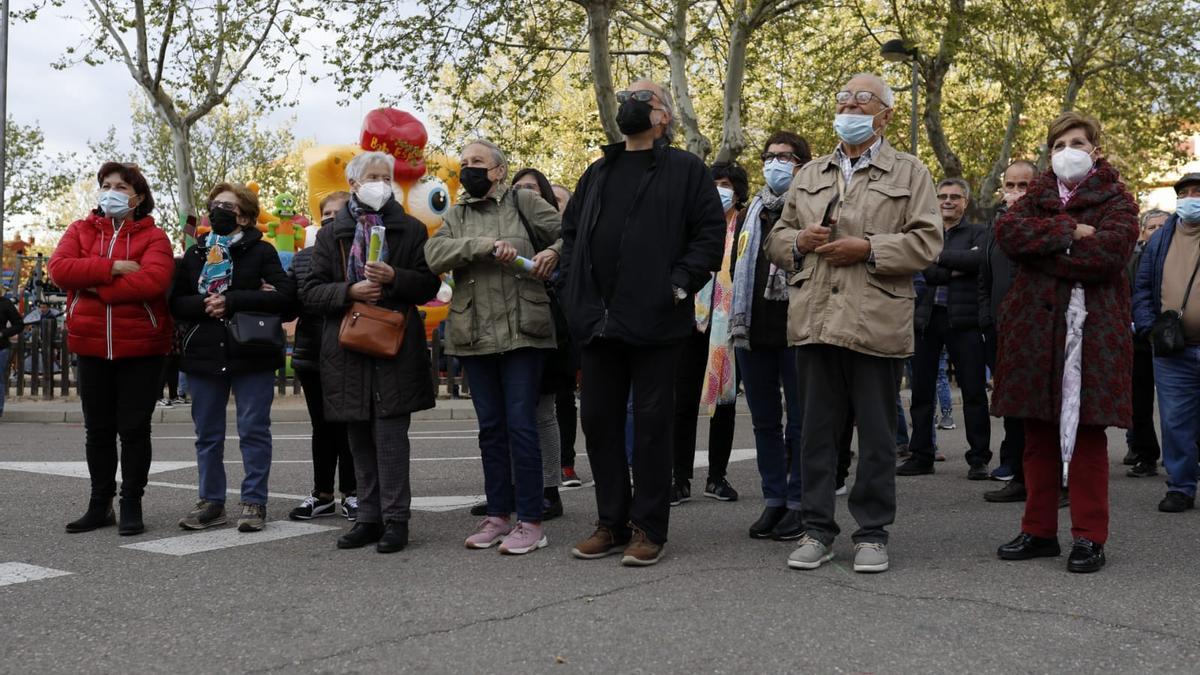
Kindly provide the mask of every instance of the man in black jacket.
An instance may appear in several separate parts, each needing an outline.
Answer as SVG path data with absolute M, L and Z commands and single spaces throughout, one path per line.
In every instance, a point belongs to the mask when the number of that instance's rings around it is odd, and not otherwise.
M 2 416 L 4 408 L 10 354 L 11 338 L 20 333 L 24 325 L 23 319 L 11 300 L 0 289 L 0 379 L 0 402 L 0 416 Z
M 666 88 L 642 79 L 617 95 L 621 106 L 616 119 L 626 140 L 603 147 L 603 156 L 585 171 L 563 217 L 562 300 L 572 335 L 581 346 L 583 384 L 580 415 L 596 489 L 599 524 L 595 532 L 572 550 L 575 557 L 589 559 L 624 552 L 623 565 L 651 565 L 658 561 L 667 538 L 672 470 L 672 419 L 675 373 L 682 341 L 695 329 L 692 298 L 720 265 L 725 223 L 717 191 L 705 164 L 696 156 L 669 146 L 675 121 Z M 631 386 L 634 418 L 633 467 L 634 489 L 631 495 L 624 445 L 624 423 Z
M 996 242 L 994 233 L 989 227 L 984 247 L 984 257 L 979 276 L 979 315 L 984 337 L 988 367 L 994 370 L 997 356 L 997 345 L 999 306 L 1015 279 L 1016 267 Z M 1000 466 L 992 472 L 992 478 L 1008 481 L 1003 488 L 983 493 L 985 501 L 1000 503 L 1025 501 L 1026 496 L 1023 467 L 1024 427 L 1022 420 L 1006 416 L 1003 421 L 1004 437 L 1000 447 Z M 1036 165 L 1026 160 L 1017 160 L 1010 164 L 1003 175 L 1002 196 L 994 221 L 998 221 L 1005 211 L 1023 197 L 1037 174 Z
M 913 360 L 911 457 L 897 468 L 897 475 L 910 476 L 934 473 L 935 448 L 933 438 L 935 388 L 940 356 L 945 347 L 954 366 L 963 396 L 964 416 L 969 447 L 966 458 L 970 466 L 968 477 L 973 480 L 988 479 L 987 465 L 991 458 L 984 346 L 979 326 L 977 277 L 982 260 L 986 228 L 963 220 L 971 192 L 966 182 L 958 178 L 946 178 L 937 187 L 937 196 L 944 229 L 944 245 L 940 256 L 923 274 L 928 287 L 915 309 L 916 346 Z

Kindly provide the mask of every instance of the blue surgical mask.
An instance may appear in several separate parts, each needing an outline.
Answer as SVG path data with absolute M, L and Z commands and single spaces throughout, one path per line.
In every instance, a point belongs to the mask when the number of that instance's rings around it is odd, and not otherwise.
M 765 163 L 763 169 L 764 178 L 770 190 L 776 195 L 780 195 L 784 194 L 790 185 L 793 177 L 793 171 L 794 165 L 790 163 L 775 159 Z
M 835 115 L 834 129 L 839 138 L 846 143 L 853 145 L 860 145 L 871 139 L 876 133 L 873 126 L 874 119 L 873 115 L 843 113 Z
M 1187 223 L 1193 223 L 1200 222 L 1200 198 L 1191 197 L 1178 199 L 1175 212 L 1181 220 Z
M 735 194 L 734 191 L 728 187 L 718 186 L 717 190 L 719 194 L 723 209 L 726 213 L 734 207 Z
M 132 209 L 129 204 L 129 197 L 125 193 L 114 190 L 107 190 L 101 192 L 99 196 L 99 206 L 103 213 L 111 218 L 122 218 L 129 213 Z

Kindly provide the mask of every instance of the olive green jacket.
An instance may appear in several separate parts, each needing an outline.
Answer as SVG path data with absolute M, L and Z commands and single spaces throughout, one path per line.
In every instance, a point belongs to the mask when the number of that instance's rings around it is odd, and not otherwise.
M 513 265 L 498 263 L 493 256 L 494 243 L 501 239 L 513 245 L 521 256 L 532 259 L 536 252 L 548 248 L 561 254 L 560 216 L 557 210 L 532 191 L 510 189 L 501 185 L 493 196 L 477 199 L 464 196 L 447 212 L 442 226 L 425 245 L 426 262 L 434 273 L 453 272 L 455 284 L 446 333 L 446 353 L 458 356 L 474 356 L 503 353 L 521 348 L 556 348 L 554 323 L 544 283 Z M 517 210 L 517 204 L 538 241 L 531 242 Z

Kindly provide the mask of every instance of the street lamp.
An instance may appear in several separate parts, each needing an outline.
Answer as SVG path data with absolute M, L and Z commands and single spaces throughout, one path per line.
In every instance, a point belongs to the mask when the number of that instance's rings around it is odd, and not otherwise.
M 885 60 L 895 63 L 910 62 L 912 70 L 911 77 L 911 104 L 910 143 L 911 153 L 915 156 L 917 152 L 918 140 L 918 61 L 919 50 L 916 46 L 908 48 L 902 39 L 892 39 L 882 44 L 880 54 Z

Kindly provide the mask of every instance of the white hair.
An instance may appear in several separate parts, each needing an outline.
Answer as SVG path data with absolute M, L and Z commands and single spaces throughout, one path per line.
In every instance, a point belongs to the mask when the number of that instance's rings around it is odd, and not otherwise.
M 879 96 L 880 99 L 886 107 L 891 108 L 894 106 L 894 93 L 890 86 L 877 74 L 866 72 L 862 72 L 856 74 L 850 78 L 851 80 L 860 78 L 872 80 L 877 84 L 880 91 Z
M 368 167 L 379 164 L 385 165 L 389 176 L 394 175 L 395 158 L 390 154 L 377 151 L 368 151 L 355 156 L 346 164 L 345 175 L 348 181 L 359 183 L 362 176 L 366 171 Z
M 493 156 L 493 160 L 497 166 L 503 167 L 503 175 L 500 180 L 500 182 L 506 181 L 509 174 L 507 157 L 501 148 L 497 145 L 489 140 L 482 138 L 476 138 L 468 141 L 464 146 L 464 149 L 472 145 L 480 145 L 488 149 Z

